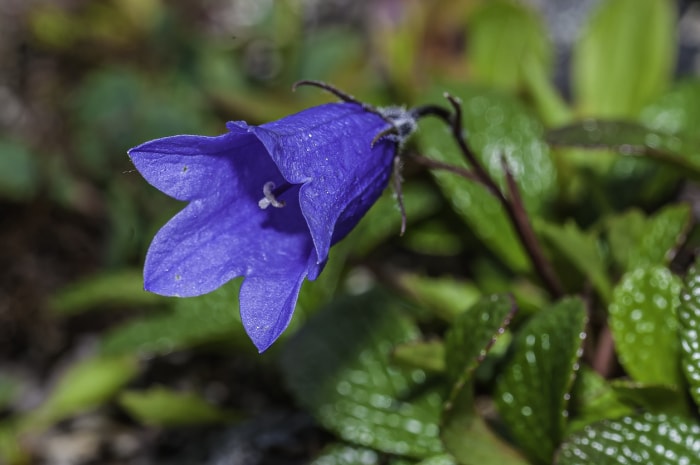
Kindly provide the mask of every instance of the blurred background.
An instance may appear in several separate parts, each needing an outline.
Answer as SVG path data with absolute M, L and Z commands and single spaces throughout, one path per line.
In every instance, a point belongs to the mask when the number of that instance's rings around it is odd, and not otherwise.
M 485 7 L 489 2 L 472 0 L 245 0 L 0 0 L 0 458 L 0 463 L 85 464 L 305 464 L 328 442 L 328 435 L 294 407 L 274 368 L 275 350 L 258 356 L 239 326 L 235 285 L 212 295 L 184 301 L 162 298 L 142 292 L 141 267 L 151 237 L 182 205 L 151 188 L 133 168 L 125 151 L 149 139 L 176 134 L 220 134 L 229 119 L 259 124 L 329 100 L 321 91 L 306 88 L 291 92 L 291 84 L 300 79 L 324 80 L 372 104 L 416 104 L 441 93 L 441 87 L 468 83 L 514 95 L 538 112 L 545 124 L 560 122 L 546 103 L 565 104 L 577 96 L 571 82 L 572 50 L 593 9 L 604 0 L 534 0 L 518 2 L 516 11 Z M 430 274 L 464 273 L 463 262 L 478 246 L 469 234 L 459 236 L 449 227 L 455 216 L 421 167 L 406 167 L 413 221 L 422 225 L 403 238 L 398 238 L 398 214 L 390 213 L 390 224 L 366 232 L 359 251 L 337 250 L 338 262 L 326 271 L 341 283 L 304 288 L 294 327 L 339 287 L 363 287 L 374 260 Z M 667 56 L 669 79 L 695 75 L 700 67 L 700 9 L 696 2 L 677 3 L 675 56 Z M 524 73 L 516 61 L 490 62 L 491 48 L 496 42 L 534 59 L 542 73 Z M 496 27 L 484 17 L 526 14 L 533 31 Z M 573 105 L 573 111 L 584 115 L 587 109 Z M 366 257 L 370 250 L 380 251 L 372 260 Z

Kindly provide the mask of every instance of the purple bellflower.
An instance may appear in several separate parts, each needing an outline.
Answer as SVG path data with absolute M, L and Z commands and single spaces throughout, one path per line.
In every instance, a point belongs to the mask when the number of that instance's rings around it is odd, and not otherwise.
M 188 297 L 211 292 L 235 277 L 244 277 L 240 292 L 240 315 L 246 331 L 260 352 L 266 350 L 289 325 L 303 279 L 316 280 L 327 261 L 330 248 L 350 232 L 387 186 L 399 145 L 416 127 L 411 112 L 393 107 L 378 110 L 354 101 L 320 105 L 260 126 L 252 126 L 240 121 L 227 123 L 228 133 L 215 137 L 180 135 L 150 141 L 131 149 L 128 153 L 136 168 L 150 184 L 175 199 L 188 202 L 187 206 L 175 216 L 156 234 L 147 253 L 144 269 L 144 288 L 161 295 Z

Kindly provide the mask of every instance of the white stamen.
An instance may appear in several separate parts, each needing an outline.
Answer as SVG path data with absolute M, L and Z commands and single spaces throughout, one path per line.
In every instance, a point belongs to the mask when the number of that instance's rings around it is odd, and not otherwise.
M 277 200 L 273 191 L 276 186 L 274 182 L 266 182 L 263 187 L 263 193 L 264 197 L 258 201 L 258 205 L 260 209 L 265 209 L 271 205 L 276 208 L 281 208 L 285 206 L 285 202 Z

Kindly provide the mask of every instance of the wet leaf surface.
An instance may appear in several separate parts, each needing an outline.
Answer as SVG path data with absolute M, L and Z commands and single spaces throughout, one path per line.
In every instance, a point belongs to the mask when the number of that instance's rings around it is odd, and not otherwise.
M 690 389 L 690 393 L 697 406 L 700 406 L 700 269 L 697 261 L 694 266 L 690 269 L 685 279 L 683 291 L 681 295 L 681 303 L 678 310 L 679 329 L 681 344 L 681 364 Z
M 556 188 L 556 174 L 548 148 L 543 141 L 543 130 L 541 124 L 518 102 L 502 94 L 469 88 L 453 88 L 442 86 L 433 93 L 432 102 L 444 101 L 442 94 L 447 91 L 462 99 L 465 129 L 468 143 L 486 169 L 497 179 L 503 180 L 501 157 L 505 156 L 509 166 L 520 188 L 528 211 L 535 214 L 541 210 Z M 481 185 L 444 171 L 434 171 L 434 175 L 443 193 L 454 209 L 480 239 L 511 267 L 516 270 L 527 270 L 530 265 L 510 223 L 497 200 Z M 420 137 L 425 156 L 466 168 L 466 163 L 449 135 L 448 129 L 438 121 L 427 119 L 421 122 Z
M 672 416 L 646 414 L 642 416 L 630 416 L 614 421 L 605 421 L 588 426 L 581 432 L 575 434 L 566 440 L 558 454 L 556 461 L 556 465 L 644 465 L 648 464 L 661 465 L 694 465 L 700 455 L 700 426 L 693 420 Z
M 612 301 L 609 307 L 609 324 L 615 343 L 620 362 L 631 377 L 637 381 L 649 384 L 674 385 L 680 386 L 681 380 L 679 357 L 680 344 L 678 339 L 676 313 L 678 307 L 681 287 L 679 279 L 664 267 L 639 268 L 624 275 L 614 291 Z
M 495 400 L 502 418 L 516 442 L 534 462 L 543 464 L 550 463 L 555 451 L 564 435 L 570 394 L 582 349 L 586 316 L 583 302 L 575 298 L 568 298 L 542 310 L 528 321 L 516 336 L 512 348 L 512 357 L 506 364 L 496 386 Z
M 407 370 L 389 364 L 393 346 L 418 338 L 416 326 L 400 314 L 396 301 L 380 293 L 374 292 L 355 297 L 349 297 L 317 314 L 287 344 L 281 358 L 281 367 L 286 381 L 299 403 L 311 411 L 322 425 L 333 431 L 346 441 L 390 453 L 420 458 L 442 453 L 438 424 L 442 397 L 426 385 L 426 372 L 417 369 Z

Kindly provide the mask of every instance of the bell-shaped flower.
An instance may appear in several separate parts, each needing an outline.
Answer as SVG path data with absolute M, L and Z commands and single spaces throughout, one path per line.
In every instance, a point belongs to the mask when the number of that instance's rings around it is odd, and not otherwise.
M 260 352 L 266 350 L 288 326 L 304 279 L 315 280 L 327 261 L 330 247 L 347 235 L 376 200 L 388 184 L 400 137 L 383 135 L 388 131 L 406 134 L 406 113 L 396 109 L 374 110 L 360 104 L 344 102 L 321 105 L 261 126 L 250 126 L 243 122 L 228 122 L 226 134 L 214 137 L 182 135 L 153 140 L 131 149 L 128 154 L 138 170 L 150 184 L 170 196 L 189 203 L 156 234 L 147 253 L 144 270 L 145 290 L 164 295 L 186 297 L 209 293 L 235 277 L 244 277 L 240 292 L 240 314 L 246 331 Z

